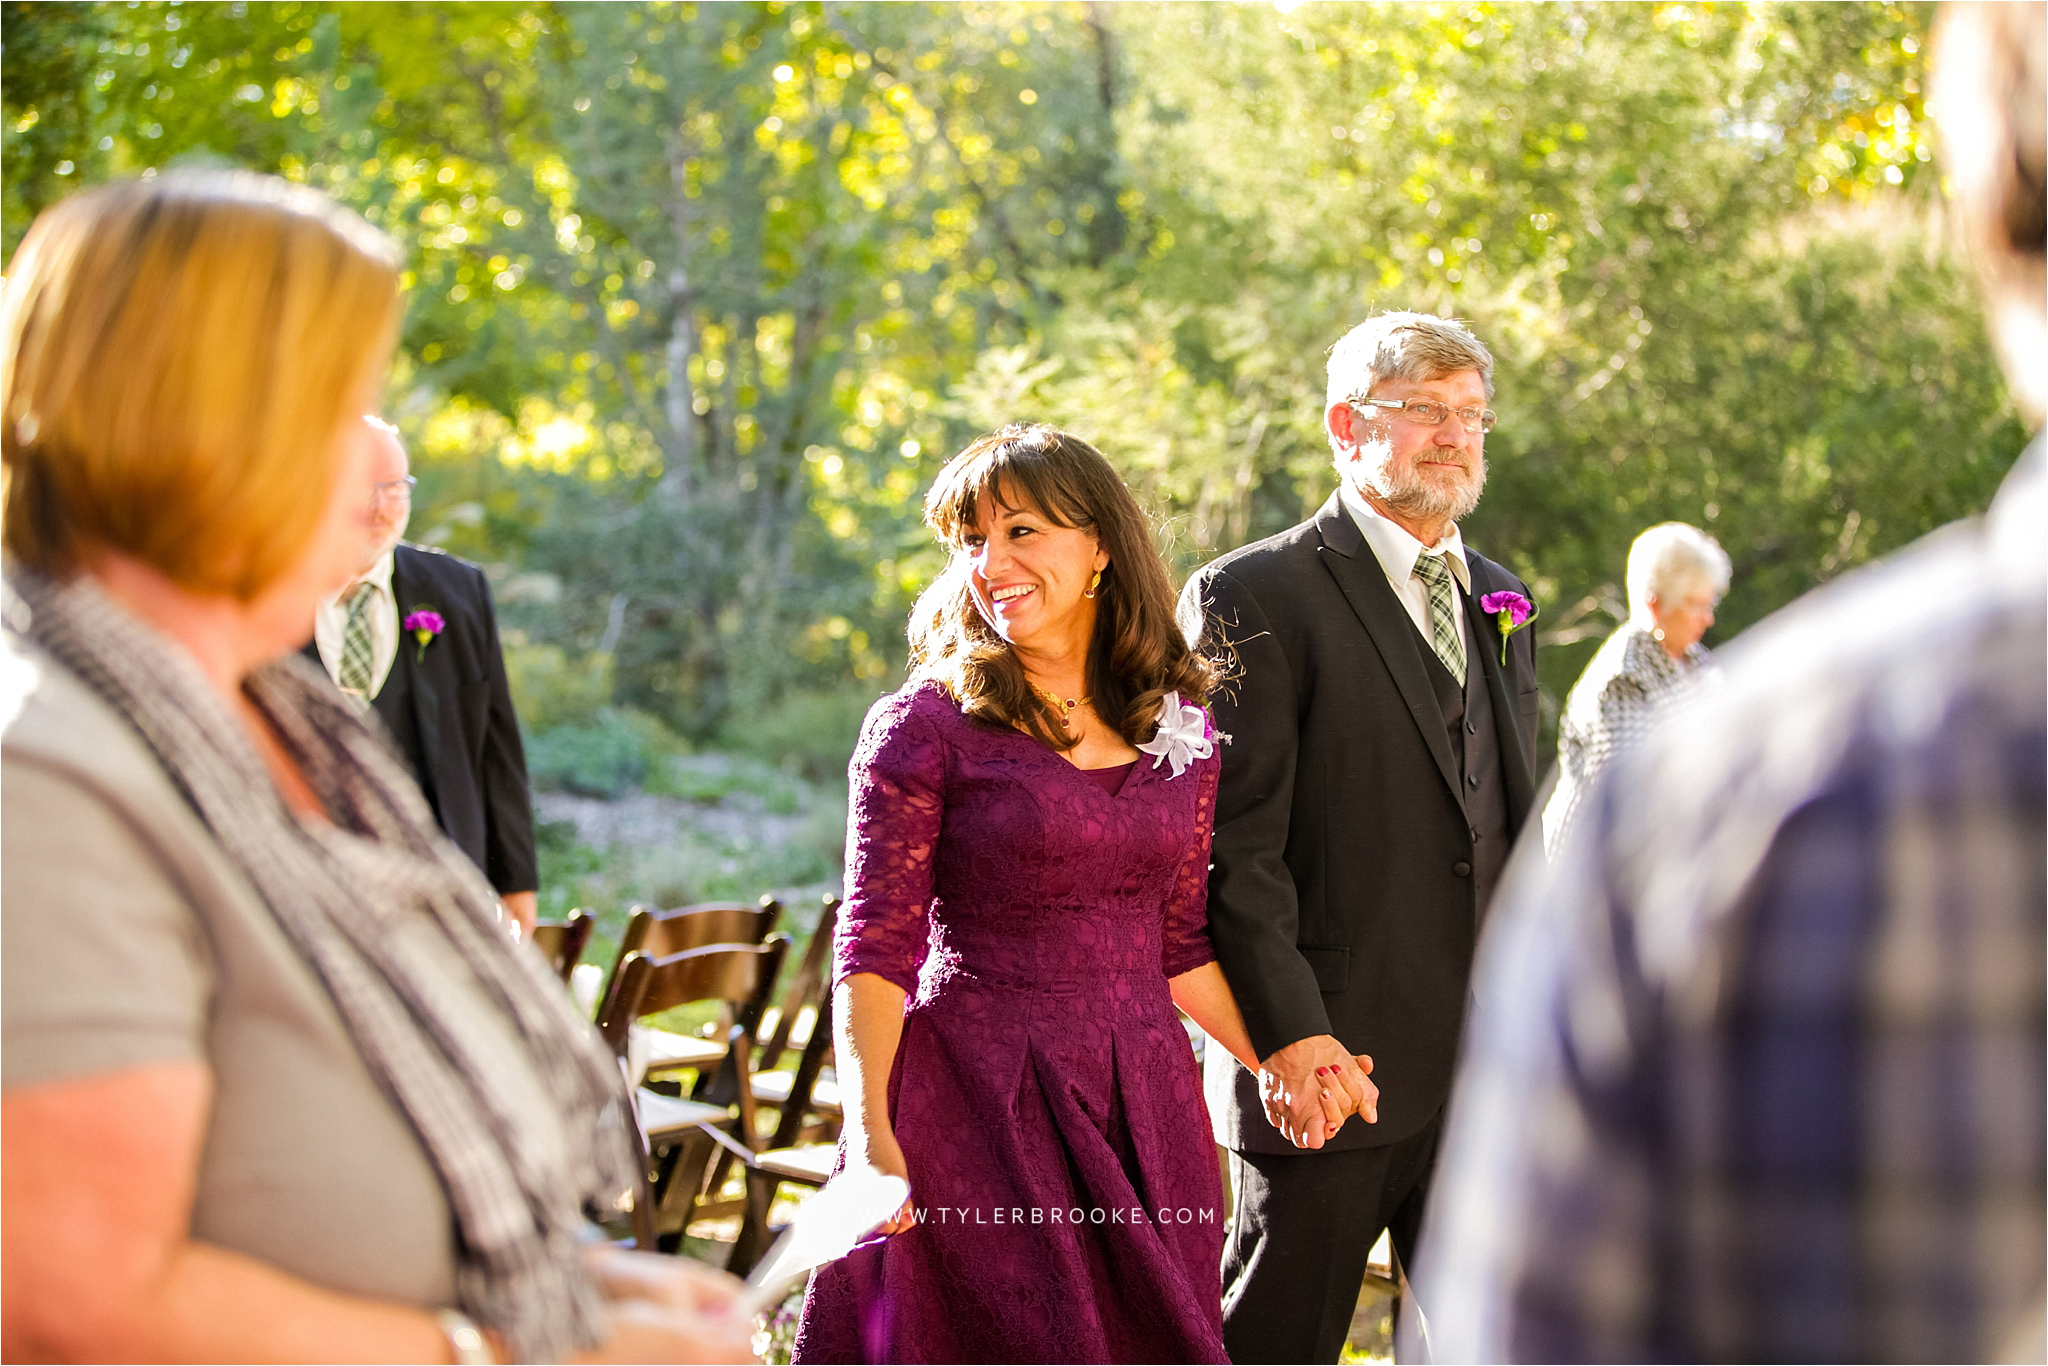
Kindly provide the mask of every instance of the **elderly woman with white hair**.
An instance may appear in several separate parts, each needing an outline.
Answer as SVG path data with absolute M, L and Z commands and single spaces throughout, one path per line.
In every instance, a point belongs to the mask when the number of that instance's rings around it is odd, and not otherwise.
M 1626 567 L 1631 618 L 1602 645 L 1568 696 L 1560 726 L 1558 783 L 1543 813 L 1545 851 L 1554 857 L 1581 802 L 1609 762 L 1642 737 L 1711 671 L 1710 655 L 1699 641 L 1715 620 L 1714 610 L 1731 581 L 1730 558 L 1710 535 L 1686 523 L 1668 522 L 1645 530 L 1633 542 Z

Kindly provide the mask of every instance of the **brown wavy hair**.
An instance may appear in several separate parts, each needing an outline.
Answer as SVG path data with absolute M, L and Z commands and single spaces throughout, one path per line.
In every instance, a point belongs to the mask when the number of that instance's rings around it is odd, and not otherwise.
M 911 677 L 940 682 L 971 718 L 994 727 L 1021 728 L 1055 750 L 1071 750 L 1079 740 L 1064 730 L 1051 706 L 1030 686 L 1020 661 L 981 610 L 971 591 L 965 539 L 975 530 L 981 498 L 1008 511 L 1018 506 L 1003 499 L 1020 499 L 1059 526 L 1092 531 L 1110 560 L 1097 589 L 1097 617 L 1085 684 L 1097 713 L 1133 745 L 1152 738 L 1165 692 L 1177 691 L 1185 703 L 1204 704 L 1218 681 L 1216 665 L 1190 649 L 1176 623 L 1173 587 L 1136 498 L 1100 451 L 1084 440 L 1046 424 L 1013 423 L 974 441 L 945 465 L 926 496 L 925 521 L 953 554 L 948 567 L 918 599 L 910 622 Z

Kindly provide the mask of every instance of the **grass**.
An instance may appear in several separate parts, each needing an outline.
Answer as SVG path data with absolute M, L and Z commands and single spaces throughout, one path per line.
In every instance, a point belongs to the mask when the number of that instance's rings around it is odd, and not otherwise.
M 697 784 L 690 799 L 701 807 L 756 812 L 796 819 L 748 824 L 726 821 L 694 827 L 686 815 L 674 839 L 658 844 L 615 843 L 601 850 L 580 840 L 571 821 L 543 822 L 538 831 L 541 918 L 559 921 L 574 907 L 586 908 L 596 921 L 583 961 L 610 966 L 632 905 L 642 902 L 664 908 L 712 900 L 754 901 L 764 894 L 775 895 L 785 906 L 784 924 L 801 946 L 816 922 L 821 895 L 839 891 L 844 824 L 843 797 L 823 792 L 793 775 L 770 770 L 772 787 L 753 777 L 737 777 L 705 761 L 725 756 L 689 756 L 685 776 Z
M 1344 1363 L 1391 1362 L 1394 1358 L 1395 1297 L 1377 1292 L 1369 1285 L 1361 1294 L 1340 1359 Z
M 783 768 L 747 756 L 718 753 L 675 755 L 653 765 L 643 788 L 649 793 L 703 803 L 731 803 L 742 807 L 755 804 L 768 813 L 781 816 L 794 815 L 817 804 L 818 789 L 799 776 Z

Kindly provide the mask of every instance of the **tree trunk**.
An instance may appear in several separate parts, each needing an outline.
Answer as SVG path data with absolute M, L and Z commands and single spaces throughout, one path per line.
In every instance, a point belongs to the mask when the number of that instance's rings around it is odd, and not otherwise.
M 674 262 L 667 281 L 673 319 L 666 347 L 668 378 L 665 406 L 669 430 L 669 457 L 665 483 L 679 504 L 688 507 L 696 492 L 696 412 L 688 365 L 695 350 L 693 319 L 693 294 L 687 267 L 690 249 L 691 208 L 686 190 L 688 157 L 680 135 L 671 135 L 667 156 L 671 183 L 670 214 L 674 238 Z

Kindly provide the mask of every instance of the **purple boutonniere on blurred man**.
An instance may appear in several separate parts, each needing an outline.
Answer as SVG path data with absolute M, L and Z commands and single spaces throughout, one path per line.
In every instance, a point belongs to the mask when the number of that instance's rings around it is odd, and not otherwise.
M 417 661 L 423 661 L 426 648 L 445 628 L 446 624 L 442 615 L 425 605 L 415 608 L 402 622 L 403 629 L 413 635 L 418 643 Z
M 1534 620 L 1538 613 L 1538 608 L 1530 599 L 1519 593 L 1510 590 L 1484 594 L 1479 601 L 1482 611 L 1495 615 L 1502 641 L 1501 662 L 1505 666 L 1508 639 L 1515 632 Z

